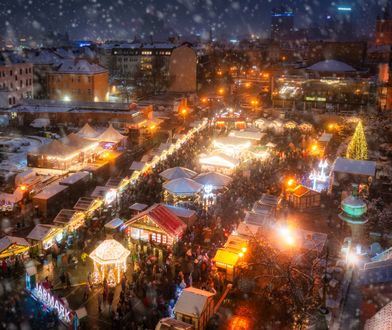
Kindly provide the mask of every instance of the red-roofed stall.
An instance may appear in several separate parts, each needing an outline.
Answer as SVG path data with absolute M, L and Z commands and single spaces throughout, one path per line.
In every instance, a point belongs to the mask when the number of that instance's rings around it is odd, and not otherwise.
M 154 204 L 146 210 L 138 214 L 126 222 L 127 232 L 131 239 L 166 245 L 173 245 L 183 234 L 186 228 L 186 224 L 168 208 L 160 204 Z

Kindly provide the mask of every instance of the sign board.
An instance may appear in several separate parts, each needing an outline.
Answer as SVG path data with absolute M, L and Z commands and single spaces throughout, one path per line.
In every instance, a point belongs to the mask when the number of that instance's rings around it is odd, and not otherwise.
M 60 320 L 67 324 L 70 324 L 72 319 L 73 315 L 72 311 L 67 307 L 64 304 L 60 299 L 56 297 L 40 283 L 38 283 L 36 288 L 33 292 L 37 299 L 46 306 L 51 309 L 55 309 L 57 312 Z

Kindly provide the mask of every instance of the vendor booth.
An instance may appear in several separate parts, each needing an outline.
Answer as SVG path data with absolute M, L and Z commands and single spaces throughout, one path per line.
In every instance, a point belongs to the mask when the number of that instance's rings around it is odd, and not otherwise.
M 71 209 L 62 209 L 57 215 L 53 221 L 53 224 L 64 228 L 66 232 L 71 233 L 78 229 L 81 226 L 85 223 L 85 215 L 83 212 Z
M 174 167 L 166 170 L 160 173 L 160 176 L 166 180 L 171 180 L 183 178 L 187 178 L 191 179 L 197 175 L 197 173 L 189 169 L 182 167 Z
M 178 178 L 180 179 L 175 179 L 167 182 L 163 184 L 165 201 L 169 204 L 175 205 L 181 202 L 195 202 L 199 197 L 199 193 L 203 190 L 203 185 L 191 179 L 187 178 Z
M 320 198 L 321 196 L 319 192 L 308 188 L 301 185 L 299 185 L 294 188 L 288 189 L 287 194 L 288 192 L 288 200 L 292 207 L 302 209 L 320 206 Z
M 207 328 L 208 321 L 211 319 L 214 314 L 214 296 L 215 294 L 208 291 L 198 289 L 194 287 L 188 287 L 182 291 L 178 299 L 174 308 L 174 313 L 177 320 L 185 322 L 193 325 L 193 329 L 198 330 L 203 330 Z
M 154 204 L 146 210 L 136 215 L 125 223 L 129 237 L 137 242 L 140 240 L 146 242 L 156 243 L 166 245 L 174 245 L 184 233 L 187 225 L 169 209 L 161 204 Z
M 23 255 L 27 255 L 30 248 L 30 244 L 26 241 L 26 239 L 18 237 L 10 236 L 7 235 L 0 239 L 0 260 L 6 258 L 12 257 L 20 255 L 23 256 Z
M 73 209 L 79 211 L 84 212 L 86 218 L 93 216 L 96 211 L 102 206 L 103 202 L 103 200 L 98 198 L 90 197 L 80 197 L 74 206 Z
M 42 250 L 46 250 L 53 246 L 54 244 L 59 243 L 63 240 L 63 228 L 54 225 L 44 224 L 37 224 L 31 232 L 27 235 L 26 239 L 30 242 L 32 246 L 37 246 L 39 251 Z
M 239 164 L 238 160 L 232 157 L 228 156 L 224 154 L 212 154 L 208 155 L 200 155 L 199 162 L 201 166 L 202 172 L 207 171 L 222 173 L 228 175 L 232 174 L 235 167 Z
M 214 140 L 213 142 L 213 146 L 220 152 L 221 152 L 226 155 L 233 157 L 237 157 L 241 155 L 241 153 L 248 149 L 252 146 L 252 144 L 251 140 L 247 139 L 240 138 L 232 136 L 228 136 L 226 137 L 220 137 Z
M 115 240 L 110 239 L 102 242 L 89 256 L 94 262 L 94 272 L 92 275 L 93 283 L 96 284 L 102 283 L 103 279 L 106 279 L 109 286 L 114 287 L 120 283 L 121 275 L 126 272 L 127 265 L 126 261 L 128 256 L 130 255 L 130 251 L 128 250 L 121 244 Z

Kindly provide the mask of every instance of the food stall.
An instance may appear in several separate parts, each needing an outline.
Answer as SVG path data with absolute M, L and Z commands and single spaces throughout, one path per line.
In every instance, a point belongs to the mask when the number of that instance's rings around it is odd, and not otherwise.
M 5 258 L 14 257 L 19 255 L 24 256 L 28 255 L 28 252 L 30 248 L 30 244 L 28 243 L 26 239 L 20 237 L 10 236 L 5 236 L 0 239 L 0 260 Z
M 44 251 L 42 250 L 47 250 L 55 244 L 60 243 L 63 239 L 64 235 L 63 234 L 63 228 L 54 225 L 44 224 L 37 224 L 31 232 L 27 235 L 26 239 L 30 242 L 32 247 L 37 247 L 39 253 Z

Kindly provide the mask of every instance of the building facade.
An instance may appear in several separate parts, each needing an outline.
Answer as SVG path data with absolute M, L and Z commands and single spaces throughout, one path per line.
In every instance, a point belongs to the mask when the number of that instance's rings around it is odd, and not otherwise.
M 271 14 L 271 38 L 275 40 L 283 39 L 289 37 L 292 33 L 294 29 L 294 15 L 293 11 L 289 9 L 284 7 L 274 8 Z
M 0 54 L 0 107 L 7 108 L 16 105 L 23 99 L 31 98 L 33 93 L 33 74 L 32 65 L 28 63 L 22 58 L 15 54 L 10 52 L 4 52 Z
M 89 61 L 82 59 L 80 60 L 76 59 L 74 60 L 63 60 L 56 70 L 48 74 L 49 94 L 49 98 L 53 100 L 70 101 L 95 102 L 103 102 L 107 100 L 109 88 L 109 75 L 108 70 L 95 63 L 90 63 Z

